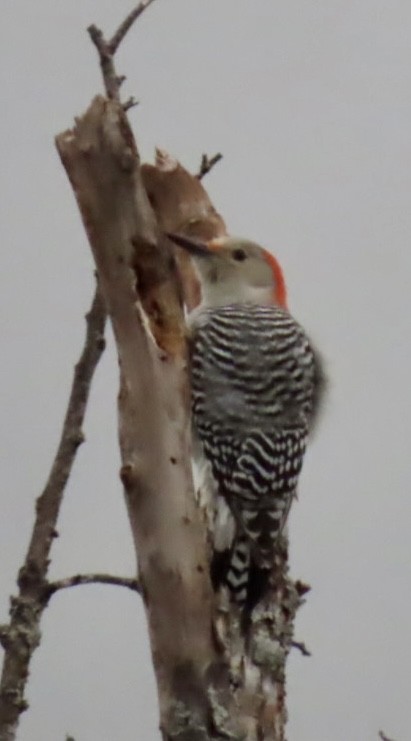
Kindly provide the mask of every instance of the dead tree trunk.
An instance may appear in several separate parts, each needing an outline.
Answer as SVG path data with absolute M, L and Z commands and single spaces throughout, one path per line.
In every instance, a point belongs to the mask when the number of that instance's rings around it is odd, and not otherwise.
M 207 515 L 196 504 L 190 467 L 189 397 L 184 322 L 173 261 L 160 231 L 165 228 L 203 236 L 225 233 L 224 223 L 211 204 L 200 183 L 172 160 L 159 156 L 155 167 L 140 168 L 138 153 L 121 104 L 97 97 L 73 129 L 57 136 L 57 146 L 72 185 L 89 238 L 117 344 L 120 367 L 119 434 L 122 459 L 121 473 L 139 567 L 140 583 L 147 614 L 153 658 L 158 687 L 162 735 L 168 741 L 230 738 L 284 740 L 285 709 L 284 667 L 292 636 L 292 621 L 300 599 L 299 590 L 287 578 L 287 552 L 285 540 L 278 556 L 271 593 L 257 612 L 249 640 L 245 646 L 239 630 L 236 608 L 213 597 L 208 573 Z
M 208 572 L 204 532 L 195 503 L 190 466 L 189 396 L 183 314 L 172 260 L 159 231 L 143 185 L 137 151 L 122 106 L 115 102 L 97 97 L 73 130 L 57 137 L 57 146 L 73 187 L 89 238 L 117 344 L 121 375 L 119 402 L 119 433 L 122 462 L 121 474 L 139 567 L 139 577 L 148 619 L 153 659 L 158 686 L 163 739 L 204 739 L 221 737 L 219 716 L 213 719 L 213 707 L 221 702 L 219 691 L 227 688 L 228 676 L 214 641 L 212 628 L 213 598 Z M 233 720 L 224 724 L 228 727 L 236 724 L 234 713 Z M 226 695 L 223 706 L 231 700 Z

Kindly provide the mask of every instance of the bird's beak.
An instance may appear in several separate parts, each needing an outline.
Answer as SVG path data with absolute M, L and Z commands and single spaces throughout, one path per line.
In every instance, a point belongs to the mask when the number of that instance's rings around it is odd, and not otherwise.
M 201 241 L 190 238 L 183 235 L 172 233 L 166 233 L 166 236 L 173 242 L 177 245 L 185 250 L 194 256 L 203 257 L 207 257 L 212 254 L 210 249 L 206 243 Z

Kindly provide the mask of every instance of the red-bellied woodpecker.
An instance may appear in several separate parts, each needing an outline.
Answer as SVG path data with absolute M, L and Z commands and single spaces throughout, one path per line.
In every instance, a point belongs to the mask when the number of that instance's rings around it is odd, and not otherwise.
M 201 281 L 202 299 L 200 306 L 190 314 L 192 407 L 194 431 L 210 464 L 219 495 L 226 502 L 234 520 L 234 537 L 225 560 L 218 557 L 220 534 L 215 531 L 214 581 L 226 583 L 238 604 L 250 610 L 261 597 L 274 562 L 276 544 L 283 529 L 296 491 L 309 433 L 313 426 L 320 404 L 324 383 L 321 361 L 304 331 L 287 310 L 285 281 L 279 263 L 271 254 L 253 242 L 224 237 L 204 244 L 177 234 L 168 234 L 170 240 L 191 253 Z

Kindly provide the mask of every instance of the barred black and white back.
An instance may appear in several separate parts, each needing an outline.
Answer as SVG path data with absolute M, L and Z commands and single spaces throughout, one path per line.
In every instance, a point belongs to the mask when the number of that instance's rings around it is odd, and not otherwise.
M 192 379 L 192 405 L 194 428 L 209 462 L 220 495 L 228 505 L 236 522 L 235 537 L 229 555 L 216 552 L 212 572 L 216 584 L 222 581 L 230 588 L 238 604 L 251 609 L 261 596 L 261 592 L 252 581 L 262 576 L 261 584 L 265 583 L 272 568 L 277 540 L 283 529 L 296 490 L 309 432 L 313 425 L 320 401 L 323 379 L 320 361 L 304 331 L 285 309 L 275 306 L 261 306 L 253 304 L 233 304 L 201 310 L 192 321 L 191 369 Z

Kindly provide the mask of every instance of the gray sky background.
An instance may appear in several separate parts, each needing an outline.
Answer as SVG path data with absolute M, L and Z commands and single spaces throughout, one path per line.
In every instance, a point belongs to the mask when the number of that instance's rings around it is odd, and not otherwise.
M 286 0 L 158 0 L 141 19 L 119 53 L 118 70 L 129 76 L 123 94 L 134 94 L 142 104 L 130 113 L 143 157 L 150 159 L 157 143 L 196 170 L 202 152 L 224 152 L 224 160 L 207 178 L 206 187 L 232 232 L 253 238 L 275 251 L 286 271 L 291 308 L 326 355 L 331 383 L 326 414 L 307 459 L 291 523 L 293 575 L 312 583 L 313 590 L 297 619 L 296 638 L 306 641 L 314 656 L 310 660 L 293 653 L 289 663 L 289 737 L 291 741 L 376 741 L 379 727 L 396 741 L 408 741 L 411 727 L 411 498 L 410 449 L 411 433 L 410 168 L 411 6 L 408 0 Z M 2 0 L 0 37 L 1 155 L 0 238 L 1 410 L 0 622 L 4 620 L 31 530 L 34 500 L 45 480 L 58 438 L 72 373 L 84 333 L 84 316 L 93 290 L 92 262 L 74 200 L 53 145 L 54 134 L 68 127 L 101 87 L 97 58 L 84 30 L 93 21 L 110 33 L 133 4 L 130 0 Z M 43 621 L 44 641 L 35 656 L 28 692 L 31 708 L 23 717 L 18 741 L 62 741 L 68 732 L 78 741 L 154 741 L 158 740 L 156 698 L 143 610 L 138 598 L 118 588 L 93 586 L 74 589 L 54 597 Z M 87 442 L 81 449 L 64 503 L 51 572 L 52 578 L 94 570 L 133 574 L 134 554 L 117 473 L 119 464 L 116 435 L 117 368 L 111 340 L 95 381 L 86 423 Z

